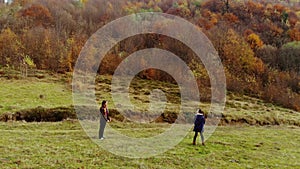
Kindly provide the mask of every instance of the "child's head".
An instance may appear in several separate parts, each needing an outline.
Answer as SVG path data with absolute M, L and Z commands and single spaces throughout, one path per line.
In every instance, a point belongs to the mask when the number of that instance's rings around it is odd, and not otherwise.
M 198 113 L 203 114 L 205 113 L 199 108 L 198 111 Z

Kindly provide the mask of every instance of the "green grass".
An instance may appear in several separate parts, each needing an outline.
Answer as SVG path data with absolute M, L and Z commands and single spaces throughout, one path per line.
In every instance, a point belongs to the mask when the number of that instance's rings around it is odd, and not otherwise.
M 89 139 L 81 128 L 78 122 L 70 121 L 55 123 L 24 123 L 18 122 L 4 123 L 0 123 L 1 136 L 0 143 L 0 162 L 2 168 L 184 168 L 182 169 L 191 168 L 300 168 L 300 149 L 297 147 L 300 140 L 300 127 L 282 126 L 283 127 L 274 126 L 266 126 L 262 127 L 254 126 L 226 126 L 218 127 L 214 133 L 206 142 L 205 147 L 199 145 L 195 146 L 191 145 L 193 132 L 189 133 L 180 144 L 163 154 L 153 157 L 145 159 L 133 159 L 117 156 L 96 145 Z M 113 126 L 117 126 L 121 129 L 123 125 L 130 126 L 136 130 L 126 127 L 120 131 L 125 133 L 129 133 L 132 137 L 143 137 L 152 136 L 154 132 L 159 132 L 165 127 L 160 124 L 148 124 L 143 127 L 134 125 L 130 123 L 112 123 Z M 153 132 L 147 132 L 151 128 Z M 134 132 L 139 129 L 141 132 Z
M 231 126 L 219 126 L 207 141 L 205 147 L 199 145 L 191 146 L 193 132 L 189 133 L 177 146 L 160 155 L 145 159 L 133 159 L 117 156 L 96 145 L 85 133 L 77 121 L 68 121 L 53 123 L 30 123 L 14 122 L 0 123 L 0 160 L 1 168 L 173 168 L 281 168 L 299 168 L 300 151 L 297 147 L 300 140 L 300 127 L 284 125 L 293 122 L 300 122 L 300 113 L 264 102 L 260 100 L 246 96 L 241 96 L 229 93 L 227 97 L 227 103 L 224 114 L 227 120 L 245 119 L 251 122 L 277 121 L 281 121 L 280 126 L 249 126 L 244 124 Z M 69 107 L 72 103 L 72 95 L 70 85 L 71 77 L 41 72 L 39 77 L 33 77 L 25 78 L 14 75 L 10 78 L 0 77 L 0 114 L 7 112 L 15 112 L 22 109 L 34 108 L 40 106 L 51 108 L 63 106 Z M 180 96 L 178 86 L 162 82 L 143 80 L 136 77 L 130 86 L 130 99 L 140 112 L 149 109 L 149 95 L 154 88 L 164 91 L 169 101 L 165 111 L 174 111 L 178 106 Z M 157 135 L 165 131 L 171 125 L 150 123 L 151 124 L 123 123 L 115 121 L 109 125 L 128 137 L 145 138 Z M 116 108 L 110 94 L 110 86 L 111 76 L 101 76 L 96 78 L 96 96 L 98 104 L 104 99 L 110 101 L 109 108 Z M 210 104 L 204 102 L 199 105 L 208 113 Z
M 282 124 L 289 124 L 296 125 L 300 126 L 300 112 L 294 111 L 290 109 L 283 108 L 279 106 L 264 102 L 264 101 L 254 98 L 252 98 L 248 96 L 238 96 L 234 94 L 230 93 L 227 97 L 227 101 L 226 106 L 224 113 L 228 120 L 233 119 L 237 119 L 237 118 L 246 120 L 251 124 L 261 123 Z
M 29 109 L 41 106 L 47 108 L 52 108 L 64 106 L 69 107 L 72 103 L 72 94 L 70 84 L 72 78 L 68 75 L 62 75 L 52 74 L 45 72 L 39 72 L 38 75 L 44 78 L 36 78 L 35 76 L 26 78 L 9 79 L 0 78 L 0 96 L 0 114 L 7 112 L 15 112 L 24 109 Z M 292 110 L 283 108 L 269 103 L 266 103 L 261 100 L 247 96 L 242 96 L 232 93 L 228 93 L 225 111 L 223 113 L 227 122 L 231 122 L 241 120 L 245 121 L 250 124 L 287 124 L 300 126 L 300 113 Z M 147 111 L 150 105 L 150 94 L 154 89 L 158 89 L 164 92 L 167 102 L 165 112 L 178 112 L 180 101 L 180 93 L 177 85 L 163 82 L 145 80 L 138 78 L 134 78 L 130 85 L 129 93 L 130 99 L 136 109 L 134 110 L 141 113 L 143 112 L 152 113 Z M 110 109 L 115 109 L 117 106 L 112 99 L 110 88 L 112 76 L 102 75 L 96 78 L 97 83 L 95 92 L 96 100 L 100 106 L 101 100 L 108 100 Z M 210 104 L 206 102 L 197 103 L 196 101 L 195 105 L 199 105 L 205 112 L 209 112 Z M 89 97 L 82 97 L 82 103 L 88 103 L 91 101 Z M 195 107 L 190 107 L 191 110 L 195 110 Z M 157 114 L 161 114 L 161 112 L 154 112 Z M 14 77 L 15 75 L 9 75 Z
M 68 106 L 72 105 L 72 97 L 70 89 L 67 88 L 65 84 L 56 82 L 33 81 L 31 80 L 21 79 L 23 80 L 10 80 L 0 81 L 0 113 L 1 114 L 5 112 L 14 112 L 23 109 L 34 108 L 40 106 L 47 108 L 50 108 L 62 106 Z
M 131 83 L 130 85 L 129 92 L 130 100 L 137 111 L 141 112 L 146 111 L 149 109 L 150 103 L 150 99 L 149 97 L 154 89 L 158 89 L 164 91 L 165 95 L 168 100 L 166 107 L 166 110 L 169 111 L 173 112 L 177 110 L 178 109 L 178 105 L 180 102 L 180 92 L 178 86 L 173 84 L 157 81 L 153 81 L 145 80 L 138 78 L 134 78 Z M 102 75 L 96 79 L 97 84 L 96 89 L 96 93 L 97 101 L 100 103 L 101 100 L 107 100 L 111 103 L 109 107 L 114 108 L 117 106 L 114 103 L 110 94 L 110 89 L 111 81 L 112 77 L 110 76 Z

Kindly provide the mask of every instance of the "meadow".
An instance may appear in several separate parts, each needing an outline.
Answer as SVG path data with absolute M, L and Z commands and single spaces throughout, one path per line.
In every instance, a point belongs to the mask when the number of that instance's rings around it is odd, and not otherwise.
M 28 77 L 24 77 L 19 71 L 14 71 L 10 69 L 0 69 L 0 88 L 1 86 L 0 95 L 0 114 L 7 112 L 15 112 L 19 110 L 26 109 L 35 108 L 41 106 L 47 108 L 52 108 L 62 106 L 68 106 L 72 105 L 72 99 L 71 88 L 66 81 L 68 81 L 67 75 L 50 74 L 50 72 L 40 71 L 36 71 Z
M 297 148 L 300 140 L 299 129 L 300 113 L 289 109 L 267 103 L 255 98 L 228 93 L 226 107 L 224 113 L 224 118 L 214 132 L 206 141 L 206 146 L 197 145 L 193 147 L 192 142 L 193 133 L 191 129 L 187 136 L 176 146 L 161 155 L 143 159 L 123 157 L 113 154 L 94 143 L 83 130 L 78 120 L 70 118 L 60 122 L 34 122 L 18 121 L 0 122 L 1 137 L 0 142 L 0 163 L 2 168 L 185 168 L 299 168 L 300 149 Z M 0 85 L 1 89 L 1 103 L 0 114 L 41 106 L 48 108 L 54 108 L 60 106 L 69 107 L 72 103 L 70 76 L 44 73 L 43 77 L 25 77 L 13 76 L 13 78 L 1 77 Z M 175 85 L 159 82 L 136 79 L 132 83 L 131 98 L 135 104 L 139 105 L 140 110 L 147 109 L 149 98 L 147 94 L 157 87 L 165 92 L 167 97 L 172 98 L 169 111 L 172 111 L 172 105 L 176 105 L 179 96 Z M 121 133 L 131 137 L 141 138 L 154 136 L 162 132 L 171 125 L 164 123 L 149 123 L 143 124 L 126 121 L 119 121 L 115 120 L 109 125 Z M 97 101 L 107 98 L 111 100 L 109 95 L 101 95 L 99 91 L 104 90 L 109 94 L 109 83 L 112 76 L 100 76 L 96 90 Z M 206 112 L 209 108 L 209 103 L 203 103 L 199 104 Z M 116 108 L 111 103 L 111 109 Z M 108 134 L 107 142 L 111 139 Z
M 299 132 L 300 128 L 292 126 L 219 126 L 212 136 L 208 139 L 205 146 L 198 145 L 194 146 L 191 144 L 193 135 L 192 131 L 186 136 L 180 144 L 163 154 L 153 157 L 145 159 L 135 159 L 117 156 L 104 149 L 92 142 L 89 138 L 83 131 L 77 121 L 63 121 L 65 122 L 47 123 L 24 123 L 20 122 L 0 123 L 1 136 L 0 143 L 0 163 L 3 168 L 171 168 L 274 168 L 299 168 L 300 151 L 297 147 L 300 140 Z M 153 130 L 148 133 L 141 129 L 142 132 L 134 132 L 130 127 L 121 132 L 132 133 L 132 136 L 139 137 L 142 133 L 144 137 L 160 130 L 153 124 Z M 124 125 L 116 122 L 110 125 Z M 125 124 L 130 126 L 131 124 Z

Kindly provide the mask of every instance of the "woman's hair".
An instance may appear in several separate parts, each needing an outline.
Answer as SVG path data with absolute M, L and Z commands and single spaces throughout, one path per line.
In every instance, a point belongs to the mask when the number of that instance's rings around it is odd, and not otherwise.
M 106 99 L 105 101 L 104 99 L 102 102 L 102 107 L 107 103 Z

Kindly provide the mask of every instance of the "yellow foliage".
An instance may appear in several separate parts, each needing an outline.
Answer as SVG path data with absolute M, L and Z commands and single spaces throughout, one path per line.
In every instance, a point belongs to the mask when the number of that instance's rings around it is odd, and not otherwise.
M 251 33 L 246 39 L 246 40 L 250 45 L 251 49 L 255 49 L 254 50 L 259 48 L 263 46 L 263 42 L 260 38 L 259 36 L 254 33 Z
M 89 0 L 80 0 L 80 2 L 84 4 L 85 3 Z
M 36 66 L 36 65 L 32 59 L 27 55 L 26 55 L 24 59 L 23 59 L 26 64 L 31 68 L 35 68 Z
M 213 25 L 217 24 L 218 22 L 217 16 L 214 14 L 213 16 L 212 14 L 211 20 L 210 20 Z
M 17 35 L 9 28 L 2 30 L 2 31 L 0 35 L 0 63 L 2 64 L 13 65 L 17 65 L 18 63 L 18 61 L 19 51 L 22 45 L 21 44 Z

